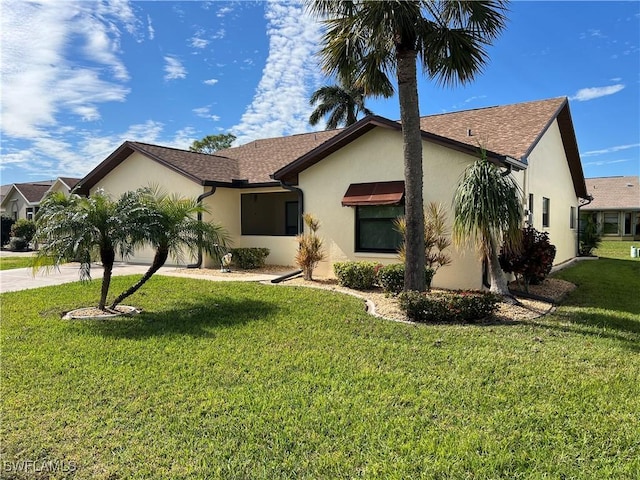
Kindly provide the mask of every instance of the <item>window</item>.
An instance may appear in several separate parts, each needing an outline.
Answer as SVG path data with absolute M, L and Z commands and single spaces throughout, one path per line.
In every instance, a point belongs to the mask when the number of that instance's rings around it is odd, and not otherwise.
M 241 195 L 241 235 L 290 236 L 298 234 L 298 195 L 294 192 L 276 192 L 274 193 L 250 193 Z
M 532 194 L 530 193 L 528 197 L 528 208 L 529 214 L 533 214 L 534 208 L 534 194 Z
M 547 227 L 548 228 L 550 224 L 550 199 L 543 197 L 542 210 L 542 226 L 543 228 Z
M 285 204 L 285 225 L 286 235 L 291 236 L 297 235 L 299 226 L 299 218 L 298 201 L 286 201 Z
M 576 207 L 572 206 L 570 208 L 570 229 L 575 229 L 576 227 Z
M 605 212 L 603 215 L 603 234 L 615 235 L 619 235 L 619 217 L 618 212 Z
M 27 207 L 26 210 L 26 219 L 29 220 L 33 220 L 34 214 L 33 208 L 31 207 Z
M 394 220 L 399 217 L 404 215 L 404 205 L 370 205 L 366 206 L 356 206 L 356 252 L 387 252 L 392 253 L 397 251 L 402 242 L 402 237 L 399 232 L 395 229 Z
M 624 215 L 624 235 L 631 235 L 632 233 L 632 213 L 630 212 L 625 212 Z

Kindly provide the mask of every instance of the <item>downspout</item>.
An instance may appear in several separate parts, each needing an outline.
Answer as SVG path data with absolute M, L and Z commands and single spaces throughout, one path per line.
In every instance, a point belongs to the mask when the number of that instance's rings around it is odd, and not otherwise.
M 201 246 L 198 249 L 198 254 L 196 263 L 194 264 L 187 265 L 187 268 L 192 269 L 201 267 L 203 260 L 203 252 Z M 203 200 L 208 197 L 213 195 L 216 191 L 216 187 L 212 186 L 210 191 L 204 193 L 198 196 L 197 201 L 198 205 L 201 205 Z M 202 220 L 202 212 L 197 212 L 197 219 L 200 223 Z
M 582 199 L 587 201 L 583 203 L 579 203 L 579 204 L 577 208 L 577 256 L 581 256 L 580 251 L 580 208 L 584 206 L 588 205 L 594 200 L 593 196 L 589 195 L 585 198 Z
M 298 196 L 298 233 L 302 235 L 304 228 L 304 223 L 303 219 L 304 211 L 304 198 L 303 191 L 299 188 L 292 185 L 288 184 L 282 180 L 280 180 L 281 187 L 289 191 L 296 192 Z

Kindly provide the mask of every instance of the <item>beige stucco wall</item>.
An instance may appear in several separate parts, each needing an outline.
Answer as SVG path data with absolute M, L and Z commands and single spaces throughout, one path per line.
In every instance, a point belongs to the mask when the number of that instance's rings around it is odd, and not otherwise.
M 327 257 L 318 267 L 317 275 L 332 275 L 332 266 L 334 262 L 347 260 L 374 261 L 386 264 L 399 262 L 398 257 L 392 254 L 355 253 L 355 208 L 341 206 L 341 201 L 350 184 L 355 183 L 404 180 L 401 132 L 380 128 L 376 128 L 301 173 L 299 177 L 300 187 L 304 190 L 305 211 L 313 214 L 322 222 L 318 234 L 324 238 Z M 428 142 L 423 142 L 424 196 L 425 204 L 432 201 L 442 203 L 449 212 L 449 224 L 452 220 L 451 206 L 454 189 L 464 169 L 475 158 Z M 473 250 L 450 248 L 453 261 L 451 265 L 440 269 L 433 280 L 433 286 L 445 288 L 481 288 L 481 265 Z
M 65 184 L 59 179 L 57 179 L 49 190 L 50 193 L 61 192 L 65 194 L 69 194 L 69 190 Z
M 146 186 L 157 186 L 169 193 L 177 192 L 181 195 L 196 198 L 205 191 L 202 186 L 182 175 L 167 168 L 155 161 L 135 151 L 118 166 L 101 179 L 99 183 L 92 188 L 90 194 L 99 189 L 104 189 L 114 200 L 124 193 Z M 133 256 L 126 260 L 132 263 L 140 263 L 147 264 L 152 261 L 154 252 L 149 248 L 141 248 L 135 252 Z M 193 263 L 195 258 L 185 254 L 180 265 Z M 175 259 L 169 258 L 166 265 L 173 265 L 177 263 Z
M 578 200 L 574 190 L 571 176 L 563 146 L 558 124 L 555 120 L 529 156 L 527 170 L 518 175 L 526 200 L 531 192 L 534 196 L 533 225 L 537 230 L 549 233 L 550 242 L 556 246 L 556 256 L 553 264 L 559 264 L 576 256 L 577 228 L 570 229 L 570 206 L 575 207 L 577 212 Z M 542 209 L 543 197 L 550 198 L 549 228 L 542 228 Z
M 9 195 L 3 199 L 4 214 L 12 218 L 13 218 L 15 212 L 17 212 L 17 219 L 26 219 L 26 208 L 31 206 L 19 192 L 14 189 L 12 189 Z

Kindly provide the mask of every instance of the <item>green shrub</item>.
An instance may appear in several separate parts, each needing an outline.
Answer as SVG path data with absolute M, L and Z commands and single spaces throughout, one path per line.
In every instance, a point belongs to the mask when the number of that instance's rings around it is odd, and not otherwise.
M 270 250 L 267 248 L 231 248 L 232 258 L 232 262 L 237 268 L 244 269 L 254 269 L 264 267 L 266 257 L 270 254 Z
M 12 224 L 10 232 L 12 237 L 19 237 L 24 239 L 28 243 L 32 240 L 36 232 L 36 227 L 35 223 L 31 220 L 25 219 L 19 219 Z
M 11 237 L 9 243 L 9 249 L 13 251 L 19 251 L 26 250 L 28 247 L 28 243 L 24 238 L 20 237 Z
M 410 320 L 418 322 L 462 322 L 473 323 L 494 313 L 500 300 L 500 296 L 488 292 L 470 291 L 458 291 L 425 293 L 409 291 L 399 294 L 399 303 L 401 308 Z
M 336 262 L 333 266 L 334 272 L 341 286 L 358 290 L 369 290 L 373 288 L 376 282 L 376 275 L 378 268 L 380 268 L 379 264 L 372 262 L 364 262 L 346 261 L 344 262 Z
M 404 288 L 404 283 L 405 265 L 400 263 L 398 264 L 392 264 L 379 268 L 377 275 L 377 281 L 386 293 L 399 294 Z M 435 273 L 434 269 L 427 267 L 425 269 L 425 282 L 427 290 L 429 290 L 431 285 L 432 280 Z

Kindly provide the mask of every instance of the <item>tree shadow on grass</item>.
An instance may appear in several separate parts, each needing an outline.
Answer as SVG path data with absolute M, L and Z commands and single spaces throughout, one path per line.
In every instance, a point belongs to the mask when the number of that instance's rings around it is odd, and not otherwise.
M 237 327 L 255 321 L 263 321 L 273 317 L 278 310 L 277 304 L 245 298 L 241 299 L 218 297 L 214 299 L 199 301 L 183 302 L 179 308 L 172 308 L 154 312 L 149 310 L 133 316 L 127 316 L 106 320 L 97 320 L 87 321 L 88 329 L 106 337 L 129 339 L 143 339 L 157 336 L 180 335 L 203 337 L 215 337 L 214 329 Z
M 640 319 L 635 320 L 627 318 L 618 312 L 604 313 L 592 313 L 579 308 L 572 310 L 558 310 L 549 317 L 522 322 L 530 325 L 539 326 L 564 333 L 584 335 L 617 341 L 627 348 L 635 352 L 640 352 Z

